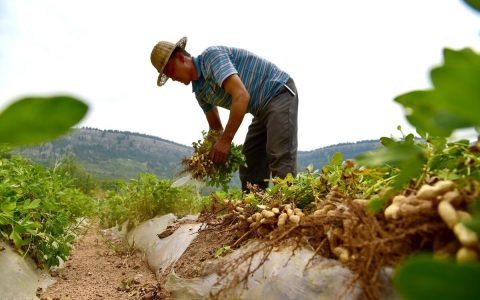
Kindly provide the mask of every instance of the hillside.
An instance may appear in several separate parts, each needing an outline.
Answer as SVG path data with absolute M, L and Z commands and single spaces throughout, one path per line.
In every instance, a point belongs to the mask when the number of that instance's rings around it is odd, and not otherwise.
M 314 165 L 314 169 L 318 169 L 327 163 L 334 153 L 339 152 L 343 153 L 343 159 L 351 159 L 364 152 L 370 151 L 380 146 L 379 140 L 366 140 L 352 143 L 342 143 L 324 147 L 320 148 L 310 151 L 299 151 L 297 159 L 299 170 L 303 169 L 311 163 Z
M 156 137 L 138 133 L 124 132 L 113 130 L 101 130 L 93 128 L 80 128 L 75 130 L 70 134 L 54 141 L 35 147 L 19 149 L 17 152 L 33 161 L 49 166 L 53 166 L 56 160 L 65 155 L 73 155 L 78 162 L 84 165 L 88 171 L 99 178 L 110 179 L 116 179 L 121 178 L 126 179 L 135 178 L 139 172 L 153 173 L 162 178 L 173 178 L 180 169 L 180 162 L 182 158 L 192 154 L 194 148 Z M 379 145 L 378 139 L 353 143 L 344 143 L 308 151 L 298 151 L 298 165 L 300 171 L 313 162 L 315 168 L 321 168 L 335 152 L 342 152 L 344 159 L 352 158 L 363 152 L 371 150 Z
M 193 148 L 155 137 L 136 133 L 94 129 L 95 128 L 81 128 L 75 130 L 70 134 L 54 141 L 36 147 L 20 149 L 18 152 L 22 155 L 46 166 L 51 166 L 60 158 L 65 155 L 73 155 L 78 162 L 84 165 L 87 170 L 99 178 L 112 179 L 122 178 L 127 179 L 136 177 L 139 172 L 149 172 L 163 178 L 172 178 L 179 169 L 179 162 L 183 157 L 191 155 Z

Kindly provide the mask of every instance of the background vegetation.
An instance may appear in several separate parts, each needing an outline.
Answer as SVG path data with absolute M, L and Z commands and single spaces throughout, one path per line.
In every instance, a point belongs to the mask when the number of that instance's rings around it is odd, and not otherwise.
M 32 147 L 22 147 L 14 151 L 33 161 L 48 167 L 54 166 L 56 162 L 64 157 L 70 157 L 78 164 L 83 166 L 86 171 L 99 179 L 135 179 L 139 173 L 151 173 L 163 179 L 173 179 L 181 169 L 181 160 L 193 154 L 193 148 L 156 137 L 135 133 L 110 130 L 102 130 L 91 128 L 77 128 L 67 135 L 46 143 Z M 314 168 L 320 168 L 328 163 L 329 159 L 337 152 L 342 152 L 345 159 L 353 158 L 361 153 L 372 150 L 380 146 L 380 140 L 371 140 L 352 143 L 344 143 L 316 149 L 311 151 L 298 151 L 298 170 L 304 170 L 308 165 L 313 164 Z M 233 186 L 240 186 L 237 173 L 233 178 Z

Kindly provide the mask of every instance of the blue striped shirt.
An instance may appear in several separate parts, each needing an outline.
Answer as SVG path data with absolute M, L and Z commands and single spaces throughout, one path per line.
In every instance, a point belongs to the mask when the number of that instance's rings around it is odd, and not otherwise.
M 229 109 L 233 98 L 222 88 L 223 81 L 232 74 L 238 74 L 243 83 L 250 95 L 250 100 L 247 111 L 255 116 L 265 107 L 273 96 L 277 93 L 281 86 L 287 82 L 289 75 L 270 62 L 246 50 L 235 48 L 220 46 L 214 46 L 206 49 L 201 55 L 193 58 L 199 76 L 199 80 L 192 81 L 192 89 L 200 106 L 205 113 L 212 109 L 214 105 Z

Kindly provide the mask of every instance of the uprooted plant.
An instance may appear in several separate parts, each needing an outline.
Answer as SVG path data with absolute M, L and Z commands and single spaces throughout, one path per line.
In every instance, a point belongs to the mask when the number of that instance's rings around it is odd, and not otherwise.
M 215 164 L 210 158 L 210 153 L 215 141 L 218 137 L 218 133 L 214 131 L 210 131 L 207 135 L 206 131 L 202 131 L 203 140 L 191 143 L 194 149 L 194 152 L 191 157 L 186 157 L 182 160 L 183 168 L 179 173 L 181 174 L 190 173 L 193 178 L 204 182 L 208 186 L 222 187 L 224 191 L 227 190 L 233 174 L 238 170 L 240 166 L 245 164 L 245 159 L 242 153 L 242 145 L 238 145 L 232 144 L 232 146 L 226 162 L 223 164 Z

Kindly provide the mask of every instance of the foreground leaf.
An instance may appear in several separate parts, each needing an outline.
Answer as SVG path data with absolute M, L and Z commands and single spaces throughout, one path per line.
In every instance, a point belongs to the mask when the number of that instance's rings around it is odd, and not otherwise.
M 430 256 L 421 255 L 409 259 L 399 267 L 394 276 L 394 283 L 402 298 L 407 300 L 416 299 L 433 299 L 440 300 L 461 299 L 465 300 L 474 299 L 480 299 L 480 286 L 477 281 L 480 277 L 480 264 L 476 263 L 462 264 L 458 264 L 452 261 L 441 261 L 433 260 Z
M 54 97 L 30 97 L 21 99 L 15 102 L 5 109 L 0 115 L 0 142 L 15 145 L 25 145 L 43 142 L 56 138 L 64 134 L 84 117 L 88 110 L 88 106 L 80 100 L 67 96 L 56 96 Z
M 478 12 L 480 12 L 480 0 L 464 0 L 465 4 L 466 3 L 472 8 Z
M 465 49 L 457 51 L 449 49 L 444 49 L 444 63 L 442 66 L 435 68 L 431 71 L 431 77 L 434 88 L 430 90 L 418 91 L 410 92 L 396 97 L 395 101 L 403 105 L 407 110 L 407 120 L 420 131 L 425 131 L 437 136 L 448 137 L 454 130 L 464 128 L 474 127 L 480 125 L 480 84 L 478 84 L 478 78 L 480 78 L 480 55 L 469 49 Z

